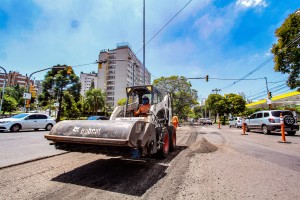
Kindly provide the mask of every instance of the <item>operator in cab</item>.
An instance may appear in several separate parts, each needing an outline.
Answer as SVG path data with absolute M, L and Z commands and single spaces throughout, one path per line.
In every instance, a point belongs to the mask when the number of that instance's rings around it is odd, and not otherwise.
M 135 113 L 134 111 L 134 116 L 143 116 L 143 117 L 147 116 L 147 112 L 148 114 L 150 109 L 149 98 L 147 96 L 143 96 L 142 99 L 142 103 L 139 107 L 139 108 Z

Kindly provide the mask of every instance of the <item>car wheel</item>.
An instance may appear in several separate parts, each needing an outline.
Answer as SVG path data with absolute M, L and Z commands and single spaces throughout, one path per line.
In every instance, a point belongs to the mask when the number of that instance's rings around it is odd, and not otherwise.
M 246 132 L 250 132 L 250 130 L 248 126 L 246 125 L 248 124 L 245 124 L 245 128 Z
M 288 131 L 288 133 L 287 131 L 288 135 L 292 136 L 296 134 L 296 131 Z
M 268 130 L 266 125 L 263 125 L 262 128 L 262 132 L 266 135 L 270 133 L 270 131 Z
M 231 125 L 229 125 L 229 128 L 231 128 Z
M 53 125 L 51 124 L 47 124 L 45 128 L 48 132 L 49 131 L 52 129 Z
M 12 127 L 10 129 L 11 132 L 17 132 L 21 129 L 21 125 L 17 124 L 16 124 L 12 125 Z

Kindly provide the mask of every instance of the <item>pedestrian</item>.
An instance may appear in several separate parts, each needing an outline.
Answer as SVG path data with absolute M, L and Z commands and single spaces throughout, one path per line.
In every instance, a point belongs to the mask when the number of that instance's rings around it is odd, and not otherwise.
M 175 129 L 177 129 L 179 122 L 178 117 L 177 116 L 173 116 L 172 119 L 173 127 L 174 125 Z

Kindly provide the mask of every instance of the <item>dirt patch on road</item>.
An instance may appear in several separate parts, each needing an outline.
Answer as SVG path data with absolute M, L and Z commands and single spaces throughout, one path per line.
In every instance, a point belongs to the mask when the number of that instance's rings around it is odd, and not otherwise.
M 189 150 L 190 149 L 192 154 L 199 153 L 209 153 L 217 151 L 218 149 L 217 147 L 208 141 L 204 138 L 203 138 L 199 141 L 197 141 L 193 143 L 189 146 Z

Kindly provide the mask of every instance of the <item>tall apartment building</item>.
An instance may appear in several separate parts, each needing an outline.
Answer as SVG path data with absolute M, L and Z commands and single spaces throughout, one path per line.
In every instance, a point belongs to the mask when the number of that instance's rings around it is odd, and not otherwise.
M 144 68 L 142 64 L 139 59 L 135 56 L 130 47 L 128 43 L 118 43 L 116 49 L 110 50 L 101 50 L 99 56 L 99 61 L 107 60 L 107 62 L 102 64 L 102 67 L 98 71 L 98 86 L 96 87 L 106 92 L 107 97 L 106 102 L 108 104 L 113 108 L 117 105 L 118 100 L 126 97 L 126 87 L 136 85 L 144 85 Z M 151 84 L 151 76 L 146 67 L 145 70 L 145 84 Z
M 37 92 L 37 96 L 41 94 L 42 94 L 43 86 L 42 85 L 43 81 L 41 80 L 35 80 L 34 84 L 36 88 Z
M 13 71 L 9 71 L 9 73 L 7 75 L 6 82 L 6 86 L 13 86 L 18 85 L 22 87 L 25 87 L 27 85 L 28 77 L 23 75 L 18 72 Z M 4 73 L 0 73 L 0 87 L 3 87 L 4 82 L 5 78 L 5 74 Z M 31 84 L 33 84 L 33 80 L 30 80 Z
M 83 97 L 85 94 L 85 92 L 91 88 L 92 82 L 94 82 L 95 89 L 96 87 L 97 89 L 97 84 L 98 80 L 97 73 L 93 72 L 89 73 L 85 73 L 81 72 L 80 77 L 81 89 L 80 93 Z

